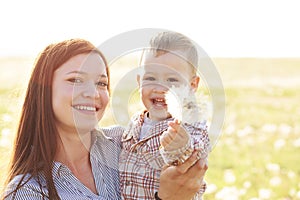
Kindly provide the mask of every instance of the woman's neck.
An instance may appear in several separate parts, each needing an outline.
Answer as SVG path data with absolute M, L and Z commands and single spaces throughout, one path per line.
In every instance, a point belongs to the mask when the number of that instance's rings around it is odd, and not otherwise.
M 73 168 L 77 166 L 83 165 L 83 163 L 89 163 L 89 152 L 91 145 L 91 134 L 90 132 L 85 134 L 72 133 L 66 133 L 62 131 L 59 131 L 59 138 L 57 143 L 58 145 L 57 152 L 55 158 L 55 160 L 67 165 L 68 167 Z
M 91 132 L 84 134 L 80 134 L 76 133 L 72 134 L 62 133 L 60 130 L 58 145 L 57 154 L 56 152 L 55 160 L 60 162 L 67 166 L 71 171 L 78 179 L 80 182 L 90 189 L 93 193 L 98 194 L 94 178 L 92 171 L 92 168 L 90 160 L 90 153 L 89 153 L 91 145 L 92 140 L 92 136 Z

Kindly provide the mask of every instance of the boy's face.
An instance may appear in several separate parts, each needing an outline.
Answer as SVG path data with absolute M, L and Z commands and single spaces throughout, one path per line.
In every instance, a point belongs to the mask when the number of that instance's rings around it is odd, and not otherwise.
M 165 95 L 169 88 L 173 85 L 178 88 L 181 85 L 189 85 L 192 90 L 196 91 L 199 81 L 199 77 L 192 74 L 192 68 L 187 61 L 180 57 L 174 54 L 170 53 L 166 53 L 159 56 L 154 56 L 150 51 L 144 55 L 142 66 L 143 72 L 137 77 L 140 90 L 141 98 L 144 105 L 149 112 L 149 117 L 153 120 L 159 121 L 171 117 L 167 110 L 167 105 L 165 99 Z

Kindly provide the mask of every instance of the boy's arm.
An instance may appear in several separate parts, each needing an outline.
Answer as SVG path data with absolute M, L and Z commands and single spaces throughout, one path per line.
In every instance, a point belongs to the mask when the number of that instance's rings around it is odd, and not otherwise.
M 205 124 L 201 123 L 185 124 L 185 127 L 181 126 L 179 122 L 175 120 L 174 122 L 169 122 L 169 126 L 168 130 L 163 133 L 161 137 L 161 145 L 160 152 L 166 164 L 171 165 L 178 165 L 184 163 L 193 154 L 194 150 L 198 150 L 197 159 L 193 162 L 196 163 L 198 159 L 201 167 L 207 165 L 207 157 L 210 150 L 210 143 Z M 203 179 L 200 190 L 194 195 L 193 200 L 201 200 L 204 193 L 206 189 L 206 183 Z
M 178 123 L 178 119 L 168 123 L 169 127 L 168 128 L 161 136 L 160 141 L 161 143 L 160 152 L 166 164 L 173 165 L 178 165 L 181 161 L 185 161 L 180 157 L 186 154 L 187 158 L 192 154 L 193 150 L 191 140 L 191 136 L 185 131 L 183 127 L 181 127 L 179 121 Z
M 206 130 L 206 126 L 202 123 L 185 124 L 185 127 L 181 126 L 177 119 L 172 122 L 169 122 L 169 126 L 168 130 L 163 133 L 161 137 L 161 145 L 160 152 L 166 164 L 173 165 L 177 165 L 184 162 L 188 158 L 189 158 L 194 150 L 198 150 L 198 158 L 206 158 L 208 155 L 209 150 L 210 152 L 210 147 L 209 138 Z

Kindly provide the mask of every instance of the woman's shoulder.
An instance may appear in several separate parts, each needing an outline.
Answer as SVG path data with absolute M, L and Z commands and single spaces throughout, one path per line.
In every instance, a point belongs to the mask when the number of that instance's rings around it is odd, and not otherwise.
M 101 127 L 100 129 L 104 134 L 104 135 L 108 137 L 117 138 L 121 137 L 125 129 L 125 127 L 117 125 L 112 125 L 114 126 L 105 127 Z
M 10 181 L 5 190 L 4 195 L 9 195 L 5 198 L 6 200 L 11 199 L 20 199 L 20 200 L 24 199 L 24 200 L 29 198 L 27 197 L 32 197 L 32 199 L 39 199 L 43 196 L 43 192 L 45 194 L 48 192 L 43 190 L 47 189 L 40 184 L 36 179 L 29 174 L 24 174 L 26 175 L 21 174 L 16 176 Z M 17 187 L 18 187 L 17 191 L 15 191 Z
M 35 184 L 36 182 L 36 180 L 29 174 L 21 174 L 16 176 L 9 182 L 8 186 L 17 186 L 20 182 L 23 185 L 28 185 Z

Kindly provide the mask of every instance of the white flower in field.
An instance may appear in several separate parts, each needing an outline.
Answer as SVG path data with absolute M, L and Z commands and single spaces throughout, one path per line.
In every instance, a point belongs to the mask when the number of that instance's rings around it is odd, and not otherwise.
M 1 131 L 0 146 L 3 147 L 7 147 L 11 146 L 11 137 L 10 139 L 11 134 L 11 130 L 7 128 L 5 128 Z
M 168 91 L 166 95 L 166 101 L 168 108 L 169 113 L 175 118 L 183 122 L 184 123 L 192 123 L 202 121 L 207 119 L 208 111 L 208 107 L 207 100 L 203 94 L 200 94 L 200 103 L 198 103 L 195 95 L 192 90 L 187 86 L 183 86 L 183 85 L 179 87 L 172 86 Z
M 296 177 L 296 173 L 293 171 L 288 171 L 288 173 L 287 174 L 290 179 L 292 179 Z
M 239 190 L 239 196 L 242 196 L 246 194 L 247 192 L 248 191 L 244 188 L 243 188 Z
M 8 114 L 4 114 L 2 117 L 2 120 L 5 122 L 11 122 L 13 120 L 12 116 Z
M 274 149 L 279 150 L 284 147 L 286 143 L 284 139 L 279 139 L 275 141 L 274 144 Z
M 292 128 L 292 127 L 287 124 L 280 124 L 279 128 L 279 132 L 284 135 L 287 135 L 291 132 Z
M 239 190 L 235 187 L 225 187 L 215 195 L 215 199 L 218 200 L 238 200 L 240 195 L 240 194 Z
M 300 198 L 300 191 L 298 191 L 296 195 L 296 198 Z
M 281 178 L 277 176 L 276 177 L 272 177 L 269 182 L 271 186 L 280 186 L 282 182 Z
M 300 147 L 300 138 L 296 140 L 293 142 L 294 147 Z
M 300 191 L 298 191 L 294 188 L 293 188 L 289 190 L 289 194 L 291 197 L 295 197 L 296 199 L 300 199 Z
M 227 183 L 234 183 L 236 180 L 236 178 L 232 170 L 225 170 L 224 175 L 224 181 Z
M 270 199 L 271 195 L 271 190 L 269 189 L 260 189 L 259 192 L 259 198 L 262 199 Z
M 246 126 L 244 129 L 240 130 L 237 131 L 237 132 L 238 137 L 243 137 L 248 135 L 252 133 L 253 133 L 254 130 L 252 126 Z
M 217 186 L 214 184 L 209 184 L 208 183 L 207 188 L 205 192 L 206 194 L 210 194 L 216 192 L 217 190 Z
M 296 190 L 297 189 L 293 188 L 289 190 L 289 195 L 291 196 L 295 196 L 296 192 Z
M 224 133 L 230 135 L 234 133 L 235 133 L 236 129 L 235 125 L 233 124 L 229 124 L 225 129 Z
M 280 165 L 275 163 L 269 163 L 266 165 L 266 169 L 270 171 L 270 172 L 277 173 L 280 171 Z
M 273 133 L 277 131 L 277 125 L 275 124 L 266 124 L 262 127 L 262 131 L 264 132 Z
M 244 181 L 243 187 L 246 188 L 250 188 L 252 184 L 250 181 L 246 181 L 245 183 Z

